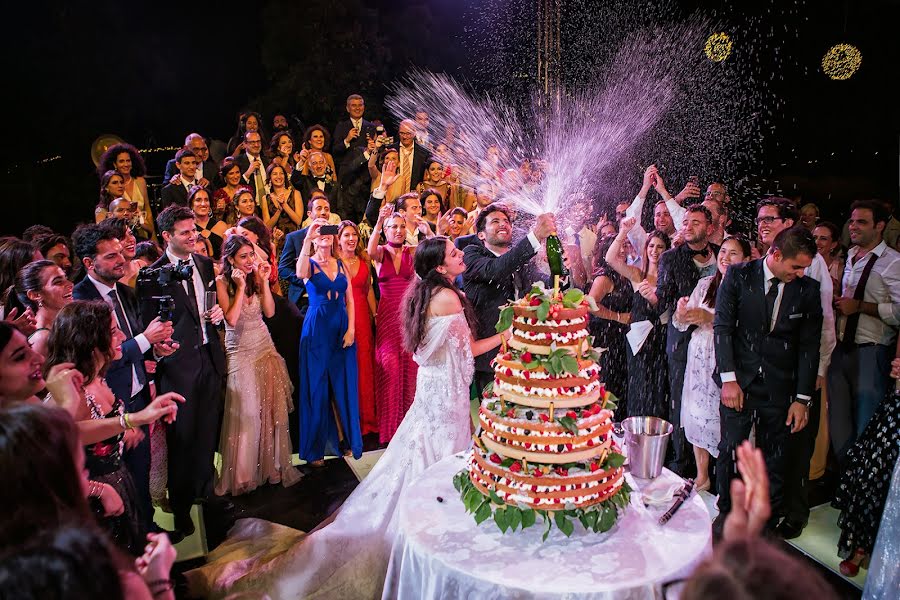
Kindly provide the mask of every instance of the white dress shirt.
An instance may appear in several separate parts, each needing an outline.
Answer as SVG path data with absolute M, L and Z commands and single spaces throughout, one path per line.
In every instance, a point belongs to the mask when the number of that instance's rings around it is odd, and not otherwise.
M 863 301 L 878 305 L 878 318 L 860 313 L 855 339 L 856 344 L 875 343 L 890 346 L 896 338 L 897 328 L 900 324 L 900 261 L 900 254 L 883 241 L 870 252 L 877 256 L 865 287 Z M 853 297 L 863 271 L 868 260 L 869 252 L 859 257 L 854 265 L 854 260 L 860 253 L 860 248 L 856 246 L 850 249 L 843 273 L 841 295 L 849 298 Z M 842 341 L 847 318 L 841 316 L 838 320 L 838 329 Z
M 626 210 L 626 217 L 634 217 L 636 220 L 636 224 L 628 234 L 629 240 L 632 244 L 638 257 L 641 258 L 644 250 L 647 239 L 647 233 L 641 224 L 641 220 L 645 198 L 638 194 Z M 683 222 L 686 209 L 680 205 L 672 197 L 665 202 L 668 211 L 673 221 L 674 225 L 677 231 Z
M 88 274 L 88 277 L 97 290 L 101 297 L 110 307 L 113 311 L 113 315 L 117 322 L 120 330 L 127 336 L 132 333 L 131 328 L 129 323 L 120 323 L 112 299 L 108 294 L 116 288 L 105 285 Z M 138 345 L 140 352 L 145 354 L 152 346 L 142 331 L 133 337 Z M 132 377 L 131 398 L 136 395 L 145 387 L 140 382 L 136 371 L 136 367 L 132 366 Z M 121 304 L 121 298 L 118 299 L 123 313 L 125 313 L 124 305 Z M 118 291 L 116 291 L 118 298 Z

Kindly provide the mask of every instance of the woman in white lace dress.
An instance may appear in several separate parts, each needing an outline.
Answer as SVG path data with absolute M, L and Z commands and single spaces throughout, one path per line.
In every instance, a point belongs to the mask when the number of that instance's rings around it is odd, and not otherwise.
M 255 519 L 241 520 L 229 534 L 229 539 L 210 554 L 208 566 L 186 573 L 192 593 L 218 597 L 238 591 L 263 592 L 273 599 L 318 598 L 363 599 L 380 598 L 391 549 L 396 534 L 398 502 L 405 488 L 432 464 L 469 447 L 472 431 L 469 398 L 474 356 L 487 351 L 502 343 L 500 334 L 478 341 L 472 338 L 470 324 L 475 322 L 472 308 L 452 281 L 465 270 L 463 255 L 447 237 L 437 237 L 421 242 L 415 256 L 415 270 L 418 277 L 404 300 L 404 343 L 414 351 L 414 360 L 419 364 L 415 400 L 380 461 L 338 511 L 308 535 L 280 525 Z
M 682 395 L 681 423 L 685 430 L 686 439 L 693 445 L 698 472 L 696 480 L 697 490 L 709 489 L 710 483 L 708 469 L 710 455 L 717 457 L 720 438 L 719 408 L 721 393 L 712 377 L 716 367 L 714 342 L 713 319 L 717 290 L 728 266 L 749 260 L 751 248 L 748 242 L 740 238 L 731 237 L 724 241 L 718 253 L 717 262 L 718 272 L 714 275 L 700 279 L 690 297 L 679 300 L 672 324 L 681 331 L 686 331 L 692 326 L 696 326 L 691 336 L 688 348 L 688 359 Z

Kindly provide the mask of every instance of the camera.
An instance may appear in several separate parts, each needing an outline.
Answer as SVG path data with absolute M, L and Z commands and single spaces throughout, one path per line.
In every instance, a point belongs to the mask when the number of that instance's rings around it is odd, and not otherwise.
M 338 225 L 324 225 L 319 229 L 319 233 L 324 236 L 325 235 L 337 235 L 339 227 Z
M 193 266 L 188 261 L 180 261 L 176 264 L 170 264 L 155 268 L 145 268 L 140 270 L 138 276 L 138 282 L 143 283 L 155 283 L 160 286 L 167 286 L 172 283 L 183 281 L 191 281 L 193 276 Z
M 378 125 L 376 128 L 376 134 L 380 135 L 384 133 L 385 131 L 385 129 L 383 125 Z
M 165 295 L 161 296 L 152 296 L 150 300 L 156 303 L 156 313 L 160 320 L 160 321 L 169 322 L 173 320 L 175 308 L 175 302 L 173 297 L 169 295 Z

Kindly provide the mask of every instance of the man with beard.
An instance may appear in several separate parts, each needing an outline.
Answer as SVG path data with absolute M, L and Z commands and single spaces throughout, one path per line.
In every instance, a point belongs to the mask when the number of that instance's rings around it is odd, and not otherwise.
M 158 357 L 170 356 L 175 350 L 165 341 L 170 340 L 173 330 L 171 322 L 162 322 L 159 317 L 153 318 L 145 328 L 140 313 L 137 298 L 133 290 L 119 281 L 125 274 L 128 261 L 124 255 L 122 244 L 113 227 L 107 226 L 108 220 L 102 225 L 86 225 L 76 230 L 73 237 L 77 253 L 88 275 L 73 288 L 73 299 L 103 301 L 111 307 L 119 328 L 127 338 L 122 344 L 122 357 L 111 364 L 103 376 L 116 397 L 124 400 L 126 412 L 133 413 L 144 409 L 152 401 L 144 359 L 151 358 L 150 349 Z M 153 510 L 151 502 L 149 478 L 151 464 L 149 426 L 144 426 L 134 432 L 126 442 L 123 457 L 127 468 L 134 479 L 140 516 L 146 530 L 153 530 Z
M 696 326 L 692 326 L 682 333 L 673 323 L 671 317 L 680 299 L 689 297 L 700 278 L 715 274 L 718 247 L 709 243 L 708 236 L 712 229 L 712 217 L 710 211 L 702 205 L 696 204 L 686 208 L 681 235 L 685 242 L 665 252 L 659 259 L 657 286 L 657 311 L 661 318 L 668 318 L 666 353 L 668 357 L 669 397 L 668 420 L 675 426 L 671 437 L 674 460 L 670 461 L 669 468 L 682 476 L 689 476 L 693 459 L 693 452 L 680 426 L 681 398 L 687 360 L 687 350 L 691 335 Z
M 788 436 L 785 450 L 784 497 L 783 514 L 784 520 L 778 527 L 778 531 L 786 540 L 799 536 L 809 519 L 808 485 L 809 465 L 815 446 L 815 439 L 819 429 L 821 393 L 828 373 L 829 365 L 836 341 L 834 311 L 832 307 L 833 285 L 827 265 L 822 256 L 817 253 L 812 258 L 811 264 L 804 270 L 804 275 L 818 281 L 823 322 L 820 336 L 818 369 L 809 413 L 810 417 L 809 426 Z M 759 245 L 764 255 L 768 254 L 775 237 L 784 230 L 791 228 L 799 221 L 795 203 L 785 198 L 771 197 L 758 202 L 756 221 Z
M 534 226 L 528 234 L 516 244 L 512 243 L 513 226 L 509 207 L 499 202 L 494 202 L 485 207 L 479 214 L 475 224 L 477 238 L 482 242 L 467 245 L 464 250 L 465 271 L 462 276 L 462 289 L 472 303 L 478 318 L 477 331 L 472 333 L 477 340 L 495 334 L 495 326 L 499 318 L 500 307 L 511 300 L 519 299 L 530 290 L 534 281 L 529 275 L 528 265 L 548 236 L 556 231 L 555 217 L 551 212 L 538 216 Z M 479 392 L 489 383 L 493 381 L 493 370 L 489 363 L 496 354 L 495 349 L 482 354 L 475 359 L 475 382 Z
M 34 241 L 44 258 L 53 262 L 63 270 L 67 278 L 70 278 L 73 270 L 73 265 L 71 261 L 70 241 L 64 236 L 56 234 L 48 235 L 36 238 Z

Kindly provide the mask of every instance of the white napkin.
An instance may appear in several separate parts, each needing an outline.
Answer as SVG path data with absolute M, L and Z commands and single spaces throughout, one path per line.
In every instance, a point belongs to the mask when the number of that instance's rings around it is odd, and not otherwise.
M 627 339 L 634 355 L 638 354 L 649 334 L 653 328 L 653 324 L 647 320 L 632 323 L 629 330 L 626 335 L 626 339 Z

